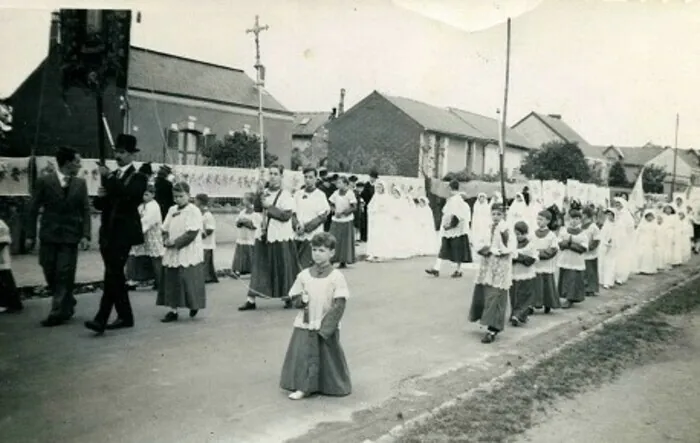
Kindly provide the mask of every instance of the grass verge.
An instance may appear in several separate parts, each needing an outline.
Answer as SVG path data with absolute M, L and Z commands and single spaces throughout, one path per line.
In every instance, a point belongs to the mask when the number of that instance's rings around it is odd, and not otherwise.
M 607 324 L 581 341 L 577 342 L 531 368 L 519 371 L 492 390 L 480 392 L 455 406 L 443 410 L 427 421 L 409 430 L 396 440 L 404 443 L 457 441 L 464 442 L 504 442 L 533 426 L 536 415 L 561 398 L 569 398 L 614 379 L 625 369 L 651 360 L 663 350 L 664 343 L 680 334 L 682 330 L 668 323 L 666 316 L 686 314 L 700 305 L 700 281 L 696 280 L 689 284 L 675 289 L 645 306 L 635 313 L 619 321 Z

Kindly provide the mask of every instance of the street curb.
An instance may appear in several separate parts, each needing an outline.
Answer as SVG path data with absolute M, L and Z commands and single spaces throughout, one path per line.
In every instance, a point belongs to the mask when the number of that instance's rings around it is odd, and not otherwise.
M 20 298 L 24 300 L 38 298 L 48 298 L 51 296 L 47 291 L 47 286 L 43 284 L 41 285 L 30 285 L 18 286 L 18 290 L 20 294 Z M 78 295 L 92 292 L 103 289 L 103 280 L 94 280 L 96 281 L 76 282 L 74 285 L 73 295 Z M 228 268 L 225 268 L 216 270 L 217 277 L 225 278 L 231 276 L 231 270 Z M 366 261 L 367 257 L 367 254 L 361 254 L 356 256 L 356 262 Z
M 499 387 L 506 381 L 514 377 L 518 372 L 531 369 L 543 361 L 552 357 L 569 347 L 586 339 L 593 333 L 600 330 L 607 324 L 617 322 L 637 313 L 645 306 L 670 293 L 680 288 L 688 285 L 700 279 L 700 273 L 683 281 L 677 282 L 665 291 L 640 302 L 633 307 L 624 310 L 610 317 L 579 333 L 574 337 L 565 342 L 516 368 L 510 369 L 501 375 L 482 383 L 466 392 L 459 395 L 426 412 L 404 422 L 392 428 L 387 433 L 375 440 L 366 439 L 362 443 L 394 443 L 408 431 L 427 422 L 439 413 L 464 401 L 469 399 L 479 393 L 491 391 Z

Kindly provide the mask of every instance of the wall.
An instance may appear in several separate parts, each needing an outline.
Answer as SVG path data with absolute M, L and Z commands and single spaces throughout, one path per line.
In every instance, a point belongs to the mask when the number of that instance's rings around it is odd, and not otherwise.
M 487 144 L 484 148 L 484 166 L 482 174 L 494 174 L 499 173 L 500 169 L 499 158 L 499 147 L 495 144 Z
M 72 89 L 63 94 L 61 86 L 60 57 L 52 48 L 45 61 L 22 83 L 9 100 L 14 109 L 13 113 L 14 127 L 8 136 L 9 150 L 0 152 L 0 156 L 23 157 L 31 155 L 31 147 L 38 134 L 36 155 L 54 155 L 56 146 L 64 145 L 76 148 L 83 157 L 99 158 L 96 104 L 94 95 L 82 90 Z M 103 95 L 104 113 L 112 133 L 116 136 L 122 129 L 119 98 L 124 92 L 111 83 L 105 90 Z M 106 154 L 110 157 L 109 142 L 105 139 L 107 147 Z
M 381 175 L 398 175 L 408 177 L 418 177 L 420 143 L 422 128 L 405 114 L 378 94 L 373 93 L 338 118 L 327 124 L 329 132 L 328 169 L 340 172 L 348 171 L 358 173 L 367 173 L 374 167 Z
M 562 141 L 561 137 L 544 124 L 535 116 L 531 115 L 516 126 L 514 126 L 519 132 L 537 148 L 541 147 L 542 144 L 553 141 Z
M 303 152 L 307 150 L 311 145 L 311 138 L 309 137 L 293 137 L 292 140 L 292 149 L 298 148 L 301 152 Z
M 164 131 L 174 123 L 186 122 L 189 116 L 197 117 L 197 124 L 211 129 L 218 139 L 222 139 L 230 130 L 242 130 L 246 123 L 254 133 L 258 130 L 258 120 L 256 111 L 239 108 L 227 107 L 196 100 L 190 100 L 164 96 L 155 96 L 134 91 L 129 91 L 131 129 L 133 134 L 138 138 L 141 151 L 138 159 L 144 161 L 163 162 Z M 293 122 L 292 116 L 281 117 L 267 114 L 264 123 L 264 134 L 268 141 L 268 151 L 279 157 L 279 162 L 288 168 L 291 163 L 291 153 Z M 176 155 L 171 155 L 172 159 L 166 159 L 167 164 L 177 162 Z

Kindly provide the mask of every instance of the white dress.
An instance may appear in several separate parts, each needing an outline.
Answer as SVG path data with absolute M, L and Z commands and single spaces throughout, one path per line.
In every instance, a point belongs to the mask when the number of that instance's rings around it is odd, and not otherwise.
M 391 244 L 395 241 L 395 223 L 393 219 L 391 197 L 387 195 L 384 190 L 381 191 L 377 190 L 370 201 L 367 208 L 368 214 L 368 231 L 367 252 L 368 258 L 384 260 L 393 258 L 392 253 L 393 245 Z M 381 183 L 378 179 L 377 183 Z
M 617 255 L 615 249 L 620 245 L 616 243 L 615 234 L 617 230 L 614 221 L 606 220 L 600 232 L 600 244 L 598 248 L 599 254 L 599 273 L 600 283 L 606 287 L 611 287 L 615 284 L 616 266 L 616 261 Z
M 175 206 L 171 207 L 163 224 L 163 231 L 168 235 L 169 239 L 174 240 L 181 236 L 185 233 L 191 231 L 201 232 L 203 225 L 202 215 L 200 210 L 191 203 L 182 208 Z M 201 235 L 197 235 L 194 240 L 184 247 L 180 249 L 172 248 L 166 248 L 163 257 L 162 263 L 164 267 L 169 267 L 173 268 L 194 266 L 202 263 L 204 259 Z
M 636 253 L 636 262 L 635 271 L 639 273 L 648 274 L 653 274 L 657 272 L 658 266 L 658 261 L 655 252 L 658 225 L 655 219 L 651 221 L 643 219 L 640 223 L 636 231 L 636 239 L 634 246 Z
M 419 200 L 419 204 L 416 208 L 416 218 L 419 222 L 420 242 L 420 255 L 432 255 L 436 254 L 439 244 L 438 239 L 433 213 L 429 205 L 428 199 L 422 196 Z

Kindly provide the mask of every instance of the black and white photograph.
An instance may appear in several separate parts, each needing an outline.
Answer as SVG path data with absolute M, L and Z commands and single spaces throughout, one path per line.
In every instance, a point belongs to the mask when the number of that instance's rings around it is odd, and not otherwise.
M 10 443 L 546 443 L 700 443 L 700 99 L 700 1 L 686 0 L 124 0 L 38 1 L 0 0 L 0 441 Z

